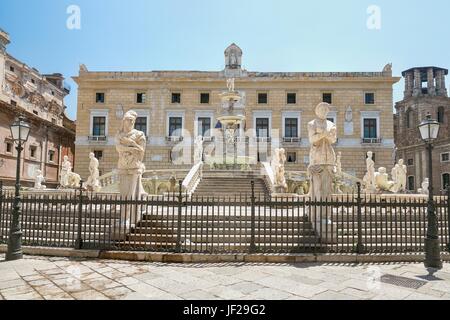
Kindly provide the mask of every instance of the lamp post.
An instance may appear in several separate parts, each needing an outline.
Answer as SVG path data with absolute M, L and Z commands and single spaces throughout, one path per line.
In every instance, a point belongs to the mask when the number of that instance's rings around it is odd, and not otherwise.
M 22 259 L 23 255 L 21 244 L 21 239 L 22 233 L 19 219 L 21 214 L 20 180 L 20 159 L 23 148 L 23 144 L 27 141 L 29 135 L 30 129 L 29 125 L 21 115 L 11 126 L 11 134 L 16 145 L 17 155 L 16 173 L 15 194 L 12 218 L 8 242 L 8 247 L 6 257 L 7 261 Z
M 419 126 L 419 129 L 422 140 L 426 143 L 428 155 L 428 166 L 429 188 L 427 215 L 427 232 L 425 240 L 425 261 L 424 263 L 426 268 L 435 269 L 442 269 L 442 263 L 440 255 L 440 245 L 438 231 L 438 222 L 435 210 L 433 187 L 432 160 L 432 148 L 433 150 L 432 142 L 437 138 L 439 131 L 439 123 L 435 120 L 431 119 L 429 112 L 426 118 Z

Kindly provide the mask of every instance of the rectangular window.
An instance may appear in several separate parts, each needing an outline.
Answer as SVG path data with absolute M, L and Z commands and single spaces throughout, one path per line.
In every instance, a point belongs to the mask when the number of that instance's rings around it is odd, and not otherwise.
M 414 159 L 408 159 L 407 162 L 408 167 L 409 166 L 413 166 L 414 164 Z
M 204 137 L 210 137 L 211 135 L 211 118 L 207 117 L 199 117 L 198 120 L 198 135 Z
M 323 93 L 322 101 L 330 104 L 332 103 L 332 93 Z
M 104 103 L 105 101 L 105 94 L 103 93 L 97 92 L 96 95 L 96 103 Z
M 12 66 L 10 66 L 10 71 L 15 72 L 15 68 Z
M 297 155 L 296 152 L 287 152 L 287 162 L 290 163 L 295 163 L 297 162 L 296 155 Z
M 106 117 L 102 116 L 95 116 L 97 117 L 93 117 L 93 130 L 92 135 L 95 136 L 105 136 L 106 134 Z
M 268 138 L 269 136 L 269 119 L 267 118 L 256 118 L 256 133 L 257 137 Z
M 327 119 L 327 120 L 333 123 L 335 123 L 335 119 L 332 117 L 328 118 Z
M 298 136 L 298 119 L 296 118 L 285 118 L 285 138 L 297 138 Z
M 181 102 L 181 93 L 172 93 L 171 99 L 171 103 L 174 104 L 180 104 Z
M 144 93 L 137 93 L 136 96 L 136 103 L 141 104 L 145 103 L 146 99 L 146 94 Z
M 297 93 L 287 93 L 287 104 L 295 104 L 297 103 L 296 94 Z
M 147 117 L 137 117 L 135 123 L 135 129 L 141 131 L 146 135 L 147 135 Z
M 31 79 L 31 81 L 34 85 L 35 84 L 35 80 L 33 79 Z
M 375 104 L 375 94 L 373 93 L 365 93 L 365 104 Z
M 48 158 L 49 162 L 54 162 L 54 160 L 55 152 L 52 150 L 51 149 L 48 153 Z
M 208 93 L 201 93 L 200 96 L 200 103 L 203 104 L 209 104 L 210 102 L 210 94 Z
M 182 126 L 182 117 L 170 117 L 169 120 L 169 136 L 181 136 Z
M 103 157 L 103 150 L 94 150 L 93 152 L 96 159 L 98 159 L 100 161 Z
M 441 154 L 441 162 L 449 162 L 450 160 L 450 153 L 445 153 Z
M 30 146 L 30 158 L 36 158 L 36 154 L 37 148 L 36 146 Z
M 6 142 L 6 152 L 8 153 L 12 153 L 12 143 L 10 142 Z
M 378 138 L 377 129 L 377 119 L 366 118 L 365 120 L 364 118 L 364 138 L 367 139 L 374 139 Z
M 267 104 L 268 102 L 268 94 L 266 93 L 258 93 L 258 104 Z

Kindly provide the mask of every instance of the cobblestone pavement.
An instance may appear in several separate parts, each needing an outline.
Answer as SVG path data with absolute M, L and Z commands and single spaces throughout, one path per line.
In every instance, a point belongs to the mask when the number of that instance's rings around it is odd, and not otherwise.
M 319 299 L 323 300 L 384 299 L 441 299 L 450 300 L 450 264 L 445 264 L 444 269 L 433 276 L 428 275 L 422 264 L 368 264 L 364 265 L 342 264 L 264 264 L 251 263 L 183 264 L 173 264 L 77 259 L 26 256 L 24 260 L 4 262 L 4 255 L 0 255 L 0 299 L 90 299 L 130 299 L 134 300 L 153 299 L 202 299 L 256 300 L 260 299 L 291 300 Z M 418 290 L 385 283 L 383 275 L 400 276 L 421 281 L 423 285 Z

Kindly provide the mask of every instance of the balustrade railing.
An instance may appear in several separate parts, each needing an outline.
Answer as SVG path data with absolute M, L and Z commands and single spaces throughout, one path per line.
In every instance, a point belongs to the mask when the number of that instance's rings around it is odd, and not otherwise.
M 427 226 L 427 197 L 418 195 L 363 195 L 358 187 L 357 194 L 334 195 L 328 199 L 314 200 L 307 197 L 269 197 L 254 192 L 231 197 L 211 197 L 191 196 L 180 188 L 175 193 L 158 196 L 150 196 L 137 199 L 124 199 L 116 194 L 103 194 L 87 193 L 82 190 L 65 194 L 23 194 L 20 220 L 23 232 L 22 239 L 24 245 L 114 250 L 136 250 L 202 253 L 306 253 L 404 253 L 423 252 Z M 438 219 L 439 238 L 442 252 L 450 251 L 449 217 L 450 211 L 449 192 L 447 196 L 435 196 L 435 206 Z M 0 194 L 0 243 L 7 243 L 9 234 L 14 198 L 14 193 L 2 190 Z

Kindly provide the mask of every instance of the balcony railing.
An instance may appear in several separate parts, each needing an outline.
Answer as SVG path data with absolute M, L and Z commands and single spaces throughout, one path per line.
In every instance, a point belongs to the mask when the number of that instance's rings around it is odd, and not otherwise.
M 89 136 L 88 139 L 91 142 L 106 142 L 107 140 L 107 136 Z
M 213 142 L 215 141 L 215 137 L 211 136 L 205 136 L 203 137 L 202 138 L 203 142 Z
M 364 144 L 381 144 L 382 140 L 381 138 L 362 138 L 362 139 L 361 143 Z
M 166 139 L 167 142 L 179 142 L 183 141 L 183 137 L 181 136 L 167 136 Z
M 271 141 L 271 137 L 255 137 L 254 140 L 259 143 L 270 143 Z
M 297 137 L 283 137 L 283 143 L 299 143 L 301 142 L 301 138 Z

